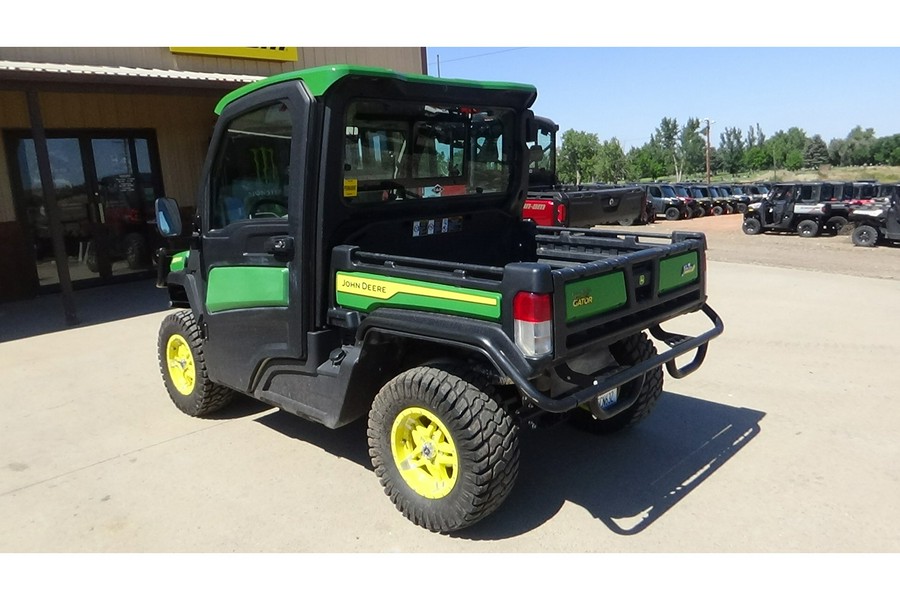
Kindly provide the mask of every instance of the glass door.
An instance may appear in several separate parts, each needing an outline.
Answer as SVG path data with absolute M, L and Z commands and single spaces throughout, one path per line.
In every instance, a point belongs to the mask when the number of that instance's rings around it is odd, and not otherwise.
M 158 243 L 153 224 L 153 201 L 163 194 L 154 137 L 151 132 L 135 131 L 99 132 L 67 130 L 47 132 L 51 174 L 57 199 L 70 276 L 74 283 L 110 279 L 115 276 L 144 272 L 152 267 L 151 248 Z M 19 217 L 32 244 L 39 284 L 43 287 L 59 283 L 50 233 L 49 214 L 44 202 L 34 143 L 29 132 L 20 131 L 7 135 L 7 147 L 13 159 L 13 186 L 19 208 Z

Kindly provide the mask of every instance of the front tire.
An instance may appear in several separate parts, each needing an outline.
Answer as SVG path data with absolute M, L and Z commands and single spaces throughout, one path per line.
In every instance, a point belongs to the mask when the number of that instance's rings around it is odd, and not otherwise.
M 859 225 L 852 230 L 851 239 L 854 245 L 864 247 L 873 247 L 877 244 L 879 236 L 878 230 L 874 227 L 870 225 Z
M 519 459 L 518 428 L 493 396 L 493 390 L 483 376 L 471 371 L 449 366 L 427 366 L 410 369 L 389 381 L 377 394 L 369 414 L 367 435 L 370 455 L 377 477 L 396 508 L 415 524 L 435 532 L 450 532 L 470 526 L 494 512 L 508 496 L 517 476 Z
M 662 367 L 657 367 L 645 373 L 637 399 L 629 408 L 609 419 L 596 419 L 589 409 L 580 407 L 572 411 L 570 422 L 578 428 L 596 434 L 609 434 L 632 427 L 647 417 L 655 406 L 662 392 L 663 382 L 663 374 Z M 640 332 L 610 346 L 610 352 L 620 365 L 630 366 L 654 357 L 658 352 L 646 333 Z M 637 381 L 631 381 L 620 387 L 620 395 L 628 395 L 626 388 Z
M 681 219 L 681 211 L 679 208 L 672 206 L 674 207 L 668 207 L 665 212 L 665 216 L 667 220 L 673 221 Z
M 202 335 L 199 327 L 191 311 L 185 310 L 166 316 L 161 325 L 158 338 L 158 356 L 161 373 L 167 390 L 173 402 L 179 410 L 190 416 L 197 417 L 205 416 L 223 408 L 233 400 L 237 393 L 229 388 L 224 387 L 209 380 L 205 360 Z
M 750 235 L 755 235 L 761 233 L 762 227 L 760 220 L 754 217 L 745 217 L 742 223 L 742 229 L 745 234 Z

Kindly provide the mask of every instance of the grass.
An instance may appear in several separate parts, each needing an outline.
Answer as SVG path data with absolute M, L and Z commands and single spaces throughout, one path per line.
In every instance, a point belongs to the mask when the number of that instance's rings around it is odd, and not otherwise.
M 817 181 L 826 180 L 841 181 L 874 180 L 885 183 L 891 183 L 900 182 L 900 166 L 835 167 L 827 165 L 816 170 L 810 169 L 791 171 L 780 169 L 776 171 L 770 170 L 746 173 L 740 173 L 734 176 L 727 174 L 717 174 L 711 177 L 711 181 L 722 183 L 727 182 L 782 181 Z M 705 181 L 705 173 L 698 173 L 683 178 L 698 181 Z

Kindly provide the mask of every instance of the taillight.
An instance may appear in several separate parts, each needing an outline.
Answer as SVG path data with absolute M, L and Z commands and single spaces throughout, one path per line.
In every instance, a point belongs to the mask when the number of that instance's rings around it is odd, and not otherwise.
M 557 223 L 564 226 L 566 222 L 566 205 L 562 204 L 557 205 L 556 216 Z
M 541 357 L 551 354 L 553 350 L 552 303 L 550 294 L 539 294 L 528 292 L 519 292 L 515 297 L 513 303 L 514 333 L 516 345 L 528 357 L 534 358 Z

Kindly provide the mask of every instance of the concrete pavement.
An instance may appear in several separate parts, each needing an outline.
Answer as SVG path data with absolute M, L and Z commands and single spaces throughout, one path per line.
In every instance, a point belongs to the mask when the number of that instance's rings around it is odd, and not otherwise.
M 189 419 L 172 406 L 161 383 L 156 355 L 156 331 L 163 314 L 152 282 L 133 284 L 135 295 L 148 298 L 148 313 L 0 342 L 3 388 L 0 404 L 0 552 L 580 552 L 900 552 L 898 408 L 900 337 L 900 288 L 895 281 L 710 261 L 710 303 L 724 318 L 727 331 L 713 342 L 704 368 L 683 380 L 666 379 L 666 393 L 654 415 L 629 434 L 597 439 L 564 426 L 524 434 L 519 478 L 510 497 L 497 513 L 470 529 L 451 536 L 432 534 L 407 522 L 385 497 L 369 465 L 363 422 L 332 431 L 247 399 L 208 419 Z M 691 315 L 670 328 L 699 331 L 705 320 Z M 7 309 L 2 326 L 16 317 Z

